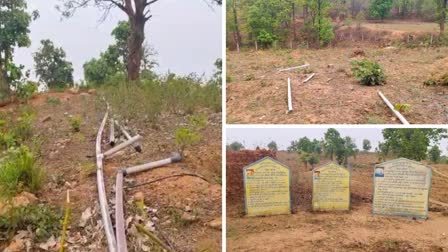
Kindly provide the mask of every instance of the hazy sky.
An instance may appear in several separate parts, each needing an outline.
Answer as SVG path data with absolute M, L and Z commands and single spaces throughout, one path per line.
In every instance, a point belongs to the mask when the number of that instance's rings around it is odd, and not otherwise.
M 221 7 L 215 6 L 211 9 L 206 0 L 161 0 L 152 6 L 152 19 L 146 24 L 146 40 L 158 52 L 157 59 L 159 66 L 156 70 L 159 74 L 169 71 L 180 74 L 187 74 L 193 72 L 210 76 L 215 69 L 213 64 L 216 59 L 221 57 Z M 15 62 L 25 65 L 27 69 L 33 69 L 32 53 L 40 47 L 40 39 L 51 39 L 57 46 L 61 46 L 66 52 L 69 60 L 73 62 L 75 70 L 74 75 L 76 80 L 83 79 L 83 72 L 82 65 L 91 58 L 99 56 L 100 52 L 105 50 L 113 41 L 110 34 L 119 20 L 127 20 L 126 14 L 117 9 L 113 10 L 106 21 L 99 23 L 102 12 L 93 7 L 81 9 L 71 18 L 61 20 L 61 14 L 55 9 L 55 5 L 59 3 L 59 0 L 28 0 L 28 6 L 31 11 L 37 9 L 40 13 L 40 18 L 32 23 L 30 36 L 32 41 L 32 47 L 17 49 L 15 55 Z
M 258 146 L 265 147 L 270 141 L 274 140 L 277 144 L 279 149 L 284 150 L 290 145 L 291 141 L 300 139 L 305 136 L 311 139 L 315 138 L 319 140 L 323 138 L 327 128 L 297 128 L 293 129 L 289 128 L 227 128 L 227 142 L 228 144 L 234 141 L 241 142 L 247 148 L 253 149 Z M 383 141 L 382 129 L 374 128 L 335 128 L 340 132 L 341 136 L 349 136 L 355 139 L 359 149 L 362 149 L 362 143 L 363 139 L 369 139 L 373 150 L 378 146 L 378 142 Z M 447 142 L 445 138 L 439 145 L 443 153 L 447 155 Z

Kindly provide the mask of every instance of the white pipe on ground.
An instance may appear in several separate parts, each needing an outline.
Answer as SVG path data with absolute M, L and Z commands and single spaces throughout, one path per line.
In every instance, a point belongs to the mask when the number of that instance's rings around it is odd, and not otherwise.
M 278 70 L 280 72 L 292 70 L 297 69 L 305 68 L 309 66 L 309 65 L 307 62 L 306 64 L 299 66 L 287 68 Z
M 379 95 L 386 104 L 392 111 L 403 124 L 408 125 L 409 125 L 409 123 L 399 111 L 395 110 L 394 106 L 390 103 L 388 99 L 383 95 L 381 91 L 378 90 L 378 93 Z
M 119 124 L 117 120 L 114 121 L 116 125 L 121 131 L 125 137 L 125 138 L 129 140 L 130 139 L 132 138 L 130 134 L 126 131 L 124 127 Z M 134 149 L 138 152 L 141 153 L 142 151 L 142 149 L 139 143 L 137 142 L 133 144 Z
M 115 144 L 115 134 L 114 125 L 114 121 L 111 117 L 110 122 L 110 127 L 109 144 L 112 146 L 116 145 Z
M 293 110 L 292 105 L 292 100 L 291 87 L 290 78 L 288 78 L 288 112 L 291 112 Z
M 123 170 L 119 170 L 116 177 L 116 192 L 115 196 L 116 196 L 115 220 L 116 228 L 116 234 L 117 246 L 118 252 L 127 252 L 127 243 L 125 225 L 124 213 L 123 194 L 123 176 L 124 178 Z
M 107 119 L 108 115 L 108 111 L 107 111 L 99 128 L 96 140 L 96 151 L 97 173 L 97 183 L 99 198 L 99 202 L 101 211 L 102 219 L 106 235 L 109 252 L 116 252 L 116 241 L 109 210 L 103 174 L 103 154 L 101 154 L 101 143 L 102 135 Z
M 311 75 L 306 78 L 303 82 L 304 83 L 305 83 L 312 79 L 316 74 L 317 73 L 312 73 Z
M 142 139 L 142 136 L 138 135 L 136 135 L 127 141 L 122 143 L 107 151 L 103 153 L 104 157 L 106 157 L 110 156 L 115 153 L 138 141 Z
M 144 164 L 124 169 L 124 171 L 125 175 L 137 173 L 152 169 L 158 167 L 177 162 L 181 161 L 181 155 L 178 153 L 173 153 L 173 155 L 169 158 Z

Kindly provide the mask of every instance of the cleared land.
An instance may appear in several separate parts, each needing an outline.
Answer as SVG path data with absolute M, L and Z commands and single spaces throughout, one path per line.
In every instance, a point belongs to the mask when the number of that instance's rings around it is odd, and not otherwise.
M 96 96 L 85 93 L 80 94 L 58 93 L 48 93 L 39 95 L 30 101 L 29 105 L 33 107 L 36 113 L 34 128 L 35 135 L 42 138 L 41 161 L 47 175 L 43 188 L 37 196 L 39 203 L 63 207 L 67 188 L 71 191 L 72 211 L 68 233 L 68 251 L 106 251 L 107 247 L 99 209 L 96 183 L 95 148 L 95 138 L 105 111 L 104 105 Z M 171 178 L 125 191 L 125 218 L 132 223 L 139 222 L 133 196 L 138 192 L 144 194 L 145 210 L 153 222 L 158 236 L 166 243 L 170 244 L 179 251 L 201 251 L 206 250 L 221 251 L 221 233 L 220 226 L 211 227 L 210 223 L 215 220 L 220 223 L 221 217 L 221 186 L 220 182 L 221 170 L 221 113 L 208 114 L 206 128 L 201 131 L 203 139 L 199 144 L 186 149 L 186 157 L 182 162 L 170 165 L 132 176 L 126 177 L 124 186 L 129 186 L 171 175 L 185 173 L 195 173 L 204 176 L 208 182 L 196 177 L 187 176 Z M 167 158 L 176 149 L 174 137 L 177 125 L 186 125 L 188 119 L 184 116 L 166 114 L 154 125 L 129 123 L 132 129 L 144 137 L 141 143 L 143 151 L 140 155 L 129 147 L 107 160 L 104 168 L 107 194 L 113 214 L 115 177 L 117 169 Z M 143 251 L 141 244 L 147 244 L 146 239 L 138 238 L 128 229 L 128 243 L 130 251 Z M 69 124 L 70 115 L 78 115 L 82 118 L 81 131 L 74 134 Z M 92 211 L 92 216 L 88 219 L 86 227 L 79 227 L 82 213 L 89 207 Z M 0 112 L 16 113 L 18 109 L 17 103 L 0 108 Z M 49 104 L 47 98 L 59 99 L 61 104 Z M 188 212 L 194 219 L 186 220 L 183 212 Z M 38 251 L 39 244 L 32 244 L 31 251 Z M 109 127 L 107 125 L 103 140 L 107 139 Z M 3 240 L 0 244 L 0 250 L 8 245 Z M 110 149 L 104 140 L 102 150 Z M 49 120 L 41 121 L 48 116 L 52 116 Z M 156 246 L 150 250 L 159 251 Z
M 436 33 L 439 32 L 439 25 L 435 23 L 427 22 L 422 22 L 414 21 L 416 22 L 408 21 L 387 21 L 389 22 L 381 23 L 369 23 L 363 24 L 363 26 L 371 29 L 380 30 L 392 31 L 413 32 L 432 32 Z
M 311 208 L 311 172 L 302 165 L 298 165 L 298 155 L 279 151 L 277 159 L 290 167 L 292 172 L 292 194 L 293 214 L 267 217 L 243 217 L 244 211 L 243 194 L 240 200 L 227 202 L 227 250 L 232 251 L 358 251 L 448 251 L 448 208 L 434 204 L 430 204 L 429 218 L 425 220 L 415 220 L 408 218 L 371 215 L 373 184 L 373 166 L 378 161 L 375 154 L 360 154 L 352 163 L 351 201 L 352 210 L 348 212 L 326 212 L 312 213 Z M 433 173 L 432 186 L 429 199 L 448 203 L 448 179 Z M 448 175 L 448 165 L 432 165 L 440 172 Z M 329 161 L 321 160 L 320 165 Z M 228 183 L 238 183 L 236 180 Z
M 446 87 L 427 87 L 422 84 L 434 74 L 440 74 L 448 69 L 448 47 L 434 48 L 406 48 L 389 46 L 379 47 L 380 42 L 374 43 L 377 35 L 385 39 L 381 44 L 390 44 L 390 36 L 382 33 L 372 33 L 373 28 L 365 31 L 365 36 L 369 35 L 369 41 L 350 42 L 350 33 L 344 29 L 338 32 L 338 41 L 342 33 L 344 38 L 337 47 L 314 50 L 309 49 L 244 51 L 239 53 L 227 51 L 227 122 L 233 124 L 259 123 L 290 124 L 385 124 L 400 123 L 379 97 L 376 90 L 381 90 L 392 104 L 409 104 L 411 110 L 403 114 L 411 124 L 448 124 L 448 99 Z M 366 58 L 378 61 L 385 71 L 387 78 L 387 84 L 383 86 L 362 86 L 352 75 L 350 61 L 363 58 L 355 55 L 355 51 L 364 53 Z M 383 27 L 381 32 L 389 33 L 388 29 L 396 29 L 395 38 L 401 40 L 408 38 L 399 31 L 415 30 L 417 26 L 432 26 L 427 23 L 385 23 L 366 25 Z M 293 111 L 287 115 L 287 78 L 291 78 Z M 309 69 L 296 71 L 278 72 L 279 69 L 301 65 L 305 62 L 310 64 Z M 315 77 L 304 84 L 303 81 L 312 73 L 316 73 Z

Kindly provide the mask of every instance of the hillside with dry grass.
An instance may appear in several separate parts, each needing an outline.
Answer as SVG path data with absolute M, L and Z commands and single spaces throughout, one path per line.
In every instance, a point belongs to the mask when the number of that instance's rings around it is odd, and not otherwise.
M 132 176 L 126 177 L 124 197 L 127 237 L 130 251 L 161 251 L 161 247 L 137 230 L 136 225 L 141 224 L 172 249 L 178 251 L 220 251 L 221 247 L 221 113 L 199 104 L 186 113 L 175 110 L 168 110 L 163 105 L 154 113 L 155 117 L 147 117 L 149 112 L 135 109 L 150 102 L 146 100 L 122 103 L 119 97 L 112 97 L 112 91 L 96 90 L 52 92 L 37 94 L 25 104 L 16 102 L 0 108 L 0 113 L 3 123 L 0 127 L 3 139 L 7 133 L 18 132 L 18 127 L 27 132 L 23 139 L 11 144 L 25 146 L 33 158 L 32 171 L 25 174 L 41 174 L 41 180 L 34 179 L 36 187 L 20 182 L 9 187 L 15 189 L 8 195 L 2 194 L 0 222 L 0 249 L 6 251 L 59 251 L 65 209 L 70 208 L 65 244 L 67 251 L 105 251 L 107 247 L 98 200 L 95 155 L 95 139 L 107 106 L 101 98 L 103 94 L 109 102 L 115 119 L 120 120 L 133 135 L 138 134 L 144 137 L 140 142 L 143 152 L 139 153 L 129 146 L 105 161 L 104 176 L 111 215 L 114 220 L 115 188 L 115 178 L 118 169 L 167 158 L 172 152 L 183 151 L 183 161 Z M 200 140 L 179 145 L 176 136 L 179 129 L 188 127 L 194 117 L 202 126 L 195 131 Z M 10 159 L 10 150 L 3 149 L 1 156 L 9 162 L 21 162 Z M 0 178 L 3 182 L 8 180 L 3 163 L 0 167 Z M 110 149 L 107 136 L 102 139 L 102 150 Z M 176 176 L 158 181 L 152 181 L 169 176 L 186 173 L 198 176 Z M 66 205 L 67 190 L 70 194 L 70 203 Z M 24 125 L 25 115 L 30 117 Z M 143 205 L 136 203 L 143 198 Z

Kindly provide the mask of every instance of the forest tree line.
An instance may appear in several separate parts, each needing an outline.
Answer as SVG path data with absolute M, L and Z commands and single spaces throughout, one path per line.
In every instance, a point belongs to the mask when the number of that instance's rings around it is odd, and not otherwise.
M 447 0 L 227 0 L 227 7 L 227 42 L 239 51 L 242 46 L 253 46 L 257 49 L 270 47 L 276 45 L 291 47 L 293 43 L 303 43 L 320 46 L 328 45 L 335 37 L 334 30 L 338 26 L 355 24 L 359 29 L 365 21 L 383 22 L 388 19 L 411 19 L 438 23 L 440 30 L 440 35 L 444 35 L 447 12 Z

